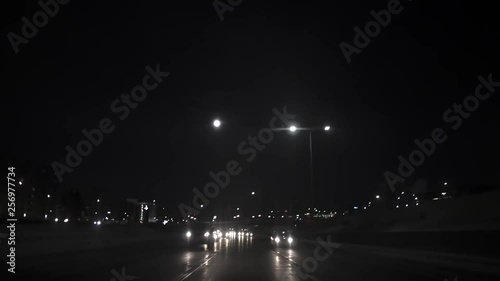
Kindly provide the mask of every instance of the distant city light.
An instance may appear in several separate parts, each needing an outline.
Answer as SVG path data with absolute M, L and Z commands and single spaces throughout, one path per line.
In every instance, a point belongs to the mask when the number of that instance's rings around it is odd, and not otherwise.
M 380 196 L 378 195 L 376 195 L 376 199 L 380 199 Z
M 70 220 L 67 218 L 66 218 L 64 219 L 64 223 L 66 223 Z
M 354 206 L 353 209 L 357 210 L 359 208 L 356 206 Z
M 446 182 L 444 182 L 445 187 L 447 185 L 449 184 Z
M 24 212 L 23 217 L 26 217 L 26 213 L 25 214 Z
M 55 218 L 54 221 L 57 222 L 60 220 L 57 218 Z
M 100 201 L 100 199 L 95 200 L 97 201 L 98 204 Z
M 19 181 L 19 185 L 22 185 L 24 183 L 21 181 Z
M 292 132 L 296 131 L 297 127 L 296 129 L 296 126 L 292 126 L 288 129 Z
M 251 195 L 255 195 L 255 192 L 251 192 Z
M 324 129 L 325 131 L 329 131 L 330 130 L 330 126 L 325 126 Z
M 445 192 L 440 193 L 444 196 L 448 193 Z
M 111 214 L 110 210 L 109 212 L 108 210 L 107 214 Z
M 47 194 L 47 198 L 51 198 L 50 194 Z

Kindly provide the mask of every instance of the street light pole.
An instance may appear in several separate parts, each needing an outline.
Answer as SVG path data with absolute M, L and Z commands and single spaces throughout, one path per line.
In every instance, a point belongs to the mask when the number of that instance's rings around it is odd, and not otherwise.
M 314 209 L 315 205 L 315 200 L 314 179 L 314 174 L 313 159 L 312 136 L 312 132 L 317 129 L 311 128 L 300 128 L 300 129 L 295 126 L 290 126 L 288 131 L 294 132 L 297 130 L 305 130 L 309 131 L 309 146 L 310 166 L 310 184 L 311 200 L 312 206 Z M 331 127 L 327 125 L 322 129 L 325 131 L 330 131 Z
M 311 195 L 312 207 L 315 207 L 315 202 L 314 183 L 314 179 L 313 160 L 312 139 L 312 131 L 313 130 L 309 131 L 309 136 L 310 160 L 310 185 Z

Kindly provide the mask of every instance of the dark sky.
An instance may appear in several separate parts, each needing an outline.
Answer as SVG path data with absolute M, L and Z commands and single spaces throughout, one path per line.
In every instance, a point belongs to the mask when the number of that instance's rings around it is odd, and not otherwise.
M 407 156 L 415 147 L 413 139 L 428 138 L 435 127 L 445 127 L 450 137 L 409 179 L 426 178 L 429 182 L 480 183 L 499 184 L 498 93 L 482 103 L 458 131 L 452 132 L 442 119 L 444 111 L 472 94 L 477 84 L 477 76 L 491 73 L 500 80 L 499 57 L 499 33 L 494 4 L 475 2 L 463 7 L 459 2 L 437 3 L 401 1 L 404 8 L 348 65 L 339 47 L 342 41 L 353 44 L 354 26 L 363 27 L 371 19 L 370 10 L 386 9 L 388 1 L 269 1 L 245 0 L 220 21 L 211 1 L 118 1 L 72 1 L 66 5 L 15 55 L 6 36 L 9 32 L 20 33 L 23 15 L 30 18 L 39 8 L 35 1 L 20 1 L 20 6 L 5 10 L 2 40 L 4 91 L 2 109 L 7 107 L 3 137 L 2 154 L 13 155 L 17 161 L 34 161 L 45 165 L 64 160 L 66 144 L 74 147 L 83 137 L 80 130 L 96 128 L 103 117 L 112 119 L 117 128 L 70 174 L 64 174 L 64 183 L 81 189 L 87 198 L 95 196 L 154 199 L 171 206 L 191 200 L 193 187 L 202 188 L 210 179 L 207 173 L 223 169 L 227 161 L 233 159 L 242 163 L 243 172 L 232 181 L 219 200 L 228 200 L 255 189 L 272 201 L 279 196 L 304 198 L 309 184 L 308 135 L 303 132 L 293 135 L 281 132 L 250 164 L 236 151 L 239 144 L 269 124 L 273 108 L 287 107 L 289 112 L 296 114 L 300 126 L 321 126 L 327 122 L 336 129 L 328 134 L 314 132 L 314 161 L 317 202 L 321 207 L 348 206 L 371 199 L 384 181 L 383 173 L 387 170 L 396 171 L 399 154 Z M 141 83 L 147 65 L 158 65 L 171 75 L 122 121 L 110 109 L 111 102 Z M 210 123 L 218 116 L 224 126 L 215 132 Z

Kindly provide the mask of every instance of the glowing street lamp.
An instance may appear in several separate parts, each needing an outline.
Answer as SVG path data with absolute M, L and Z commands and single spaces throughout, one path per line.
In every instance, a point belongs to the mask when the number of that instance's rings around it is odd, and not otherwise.
M 217 119 L 213 121 L 213 126 L 217 128 L 218 128 L 222 125 L 221 124 L 220 120 Z
M 297 128 L 296 126 L 292 126 L 288 129 L 292 132 L 294 132 L 298 129 Z
M 331 127 L 327 125 L 327 126 L 324 127 L 324 129 L 325 131 L 329 131 Z

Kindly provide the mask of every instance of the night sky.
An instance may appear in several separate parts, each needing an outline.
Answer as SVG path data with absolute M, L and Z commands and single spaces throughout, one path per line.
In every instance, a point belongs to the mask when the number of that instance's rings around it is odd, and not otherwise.
M 73 1 L 60 7 L 59 13 L 15 54 L 7 38 L 9 32 L 20 33 L 23 15 L 30 18 L 39 8 L 35 1 L 20 1 L 19 6 L 3 11 L 2 41 L 4 92 L 2 103 L 4 119 L 2 154 L 17 162 L 30 161 L 49 166 L 54 160 L 63 163 L 67 145 L 74 147 L 84 137 L 80 131 L 97 128 L 101 118 L 110 118 L 116 127 L 72 173 L 64 174 L 64 184 L 81 190 L 85 198 L 114 198 L 119 201 L 128 198 L 154 199 L 170 206 L 191 202 L 193 187 L 201 188 L 210 181 L 209 172 L 222 170 L 228 160 L 238 160 L 243 170 L 220 195 L 219 202 L 236 202 L 253 190 L 260 192 L 271 205 L 287 197 L 306 198 L 309 181 L 309 150 L 307 132 L 280 132 L 250 164 L 236 151 L 239 144 L 269 125 L 273 108 L 281 109 L 286 105 L 289 112 L 297 115 L 296 124 L 305 127 L 332 125 L 332 132 L 315 131 L 313 135 L 314 165 L 317 205 L 323 207 L 345 207 L 367 200 L 381 190 L 386 170 L 396 171 L 399 154 L 406 156 L 415 148 L 412 140 L 428 138 L 435 127 L 444 127 L 449 138 L 408 180 L 409 184 L 421 177 L 432 183 L 447 181 L 459 184 L 499 184 L 498 91 L 480 105 L 457 131 L 451 131 L 441 118 L 445 111 L 475 91 L 478 76 L 492 74 L 495 81 L 500 81 L 498 14 L 492 3 L 462 6 L 457 2 L 441 3 L 418 1 L 402 1 L 403 10 L 358 54 L 353 55 L 351 64 L 347 63 L 338 45 L 343 41 L 353 45 L 354 26 L 363 27 L 372 19 L 370 10 L 386 9 L 388 1 L 267 1 L 245 0 L 220 20 L 211 1 L 128 1 Z M 112 102 L 142 82 L 147 66 L 157 66 L 171 74 L 123 120 L 109 108 Z M 210 123 L 219 117 L 223 125 L 216 131 Z

